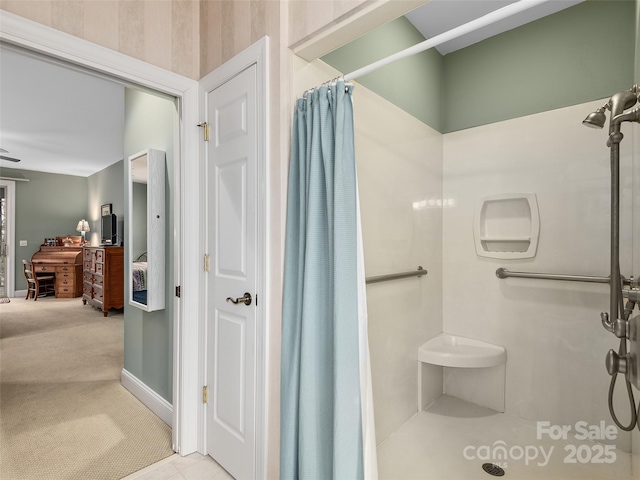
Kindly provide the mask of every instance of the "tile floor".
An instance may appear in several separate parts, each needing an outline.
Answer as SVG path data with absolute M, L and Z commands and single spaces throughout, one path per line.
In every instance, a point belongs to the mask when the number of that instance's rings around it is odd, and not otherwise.
M 228 473 L 217 463 L 210 456 L 204 456 L 198 453 L 193 454 L 183 457 L 176 454 L 163 460 L 140 471 L 126 477 L 122 480 L 229 480 L 234 480 L 232 476 Z
M 631 455 L 618 450 L 609 451 L 602 448 L 611 441 L 602 441 L 602 446 L 587 440 L 578 440 L 570 434 L 566 440 L 537 439 L 536 423 L 526 421 L 515 416 L 507 415 L 445 395 L 441 397 L 428 409 L 414 416 L 378 448 L 379 480 L 488 480 L 494 477 L 482 471 L 482 464 L 499 460 L 492 452 L 498 452 L 497 446 L 506 447 L 506 458 L 500 462 L 505 466 L 505 479 L 516 480 L 631 480 Z M 565 463 L 566 458 L 575 459 L 577 463 Z M 572 458 L 572 447 L 566 445 L 573 445 L 577 450 Z M 604 463 L 605 458 L 612 463 Z

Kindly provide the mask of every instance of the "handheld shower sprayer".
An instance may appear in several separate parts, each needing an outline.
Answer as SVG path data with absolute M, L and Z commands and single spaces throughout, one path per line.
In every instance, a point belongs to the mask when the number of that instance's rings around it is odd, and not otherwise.
M 609 109 L 609 102 L 588 115 L 582 123 L 586 126 L 591 128 L 595 128 L 602 129 L 606 123 L 606 119 L 605 110 Z
M 619 351 L 610 350 L 606 357 L 606 368 L 611 377 L 608 399 L 610 414 L 618 427 L 626 431 L 632 430 L 637 424 L 640 429 L 639 417 L 640 413 L 636 407 L 631 384 L 640 387 L 640 380 L 637 375 L 637 369 L 633 364 L 636 355 L 627 351 L 627 341 L 630 340 L 632 347 L 638 348 L 637 342 L 631 332 L 634 321 L 640 322 L 640 316 L 630 320 L 630 316 L 637 302 L 630 297 L 630 290 L 623 290 L 619 261 L 620 252 L 620 143 L 624 136 L 620 130 L 623 122 L 640 122 L 640 108 L 625 112 L 638 103 L 640 90 L 636 84 L 630 89 L 614 94 L 607 103 L 586 117 L 582 124 L 594 128 L 603 128 L 606 122 L 605 110 L 610 110 L 609 133 L 607 145 L 610 149 L 611 173 L 611 190 L 610 275 L 609 279 L 610 293 L 609 312 L 600 313 L 603 327 L 620 339 Z M 622 425 L 615 413 L 613 405 L 613 395 L 618 372 L 624 375 L 631 413 L 631 417 L 628 425 Z M 623 306 L 623 296 L 630 298 L 627 307 Z
M 611 118 L 612 120 L 617 116 L 621 114 L 625 110 L 632 107 L 636 104 L 638 100 L 637 95 L 638 90 L 638 86 L 634 85 L 631 89 L 620 92 L 615 94 L 610 98 L 609 102 L 611 105 Z

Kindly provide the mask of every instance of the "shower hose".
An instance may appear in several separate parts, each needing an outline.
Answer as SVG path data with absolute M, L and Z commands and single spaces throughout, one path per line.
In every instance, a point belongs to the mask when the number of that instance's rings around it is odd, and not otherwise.
M 638 420 L 640 405 L 636 408 L 634 396 L 631 384 L 629 380 L 625 378 L 625 384 L 630 407 L 631 417 L 628 425 L 623 425 L 618 419 L 615 413 L 613 402 L 613 398 L 617 375 L 616 372 L 611 378 L 608 396 L 608 404 L 610 414 L 615 423 L 621 430 L 630 431 L 637 425 L 640 431 L 640 424 Z M 624 307 L 623 295 L 620 295 L 620 311 L 623 311 L 623 319 L 627 322 L 635 307 L 635 302 L 629 300 Z M 620 338 L 619 355 L 621 358 L 627 354 L 627 349 L 626 338 Z

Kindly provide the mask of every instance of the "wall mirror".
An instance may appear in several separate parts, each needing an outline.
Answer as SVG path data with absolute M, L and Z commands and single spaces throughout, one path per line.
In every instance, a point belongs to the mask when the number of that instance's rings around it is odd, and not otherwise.
M 147 311 L 161 310 L 165 308 L 165 151 L 148 149 L 129 157 L 127 175 L 129 206 L 127 237 L 127 245 L 130 263 L 127 269 L 128 282 L 130 291 L 129 304 Z

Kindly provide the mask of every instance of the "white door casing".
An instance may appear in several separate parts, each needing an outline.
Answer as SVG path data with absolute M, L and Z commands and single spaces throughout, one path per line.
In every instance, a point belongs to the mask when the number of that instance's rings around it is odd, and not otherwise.
M 266 214 L 268 206 L 267 186 L 266 98 L 267 84 L 266 53 L 269 40 L 265 37 L 201 80 L 201 103 L 210 127 L 210 138 L 205 147 L 205 176 L 207 203 L 206 223 L 207 229 L 206 251 L 210 254 L 210 266 L 206 282 L 206 312 L 202 331 L 206 340 L 203 384 L 208 386 L 208 403 L 204 406 L 206 422 L 205 443 L 207 452 L 237 479 L 266 478 L 266 400 L 268 361 L 266 353 L 267 336 L 266 315 L 268 291 L 265 284 L 267 250 L 268 246 Z M 235 301 L 246 293 L 252 296 L 251 304 L 227 302 L 228 296 Z

